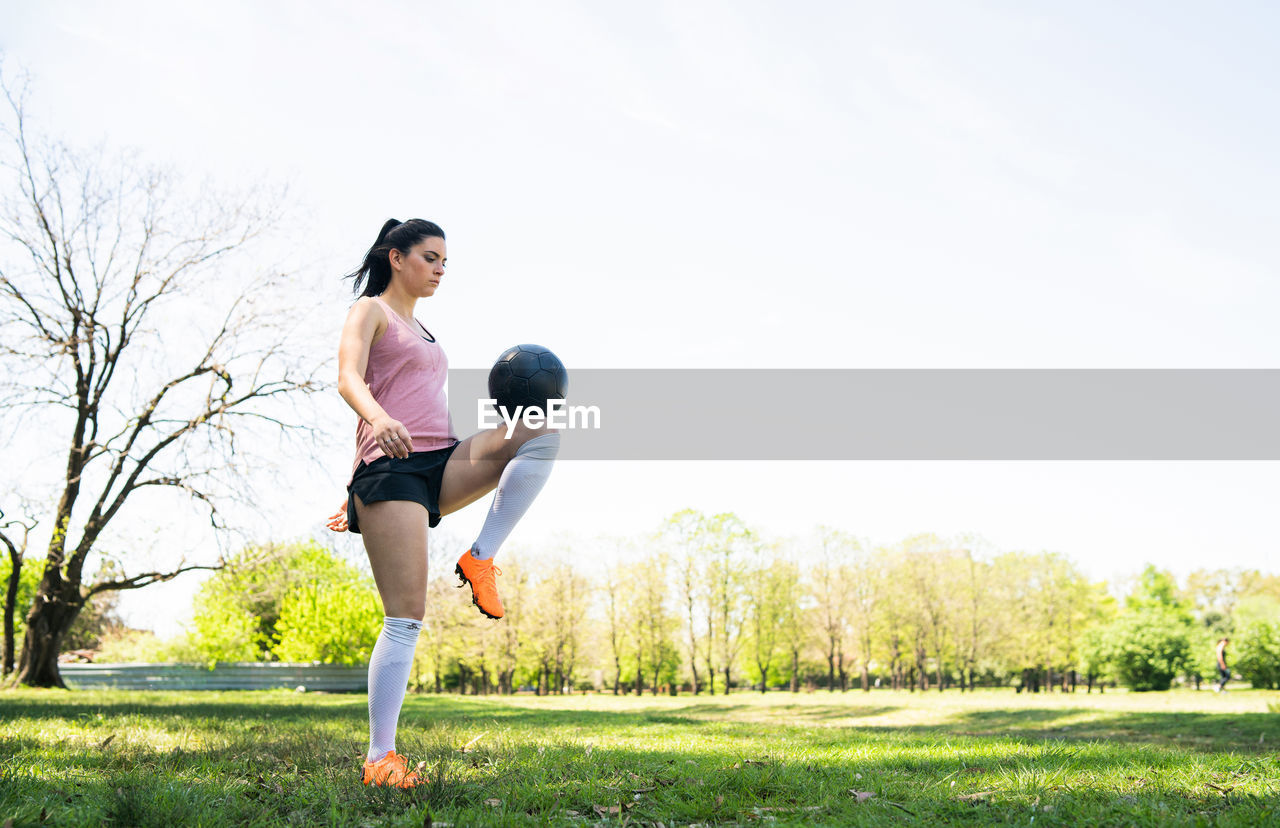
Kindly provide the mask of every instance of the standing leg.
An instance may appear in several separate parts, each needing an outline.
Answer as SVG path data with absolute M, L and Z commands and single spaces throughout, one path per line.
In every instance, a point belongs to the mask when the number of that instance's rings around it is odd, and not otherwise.
M 403 758 L 394 753 L 398 718 L 407 688 L 417 641 L 424 615 L 427 572 L 427 511 L 421 504 L 409 501 L 384 501 L 365 505 L 356 498 L 356 507 L 364 541 L 386 616 L 369 664 L 369 688 L 368 697 L 370 737 L 364 781 L 408 787 L 420 781 L 417 775 L 407 770 Z

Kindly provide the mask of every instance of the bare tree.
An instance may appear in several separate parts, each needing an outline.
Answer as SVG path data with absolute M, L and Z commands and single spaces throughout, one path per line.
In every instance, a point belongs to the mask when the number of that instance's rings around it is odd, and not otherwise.
M 246 502 L 251 443 L 263 427 L 278 433 L 305 432 L 303 413 L 287 406 L 328 386 L 318 379 L 321 364 L 291 354 L 287 329 L 297 322 L 271 297 L 283 274 L 254 275 L 247 248 L 279 221 L 278 199 L 203 191 L 198 198 L 182 200 L 177 175 L 99 151 L 85 154 L 32 134 L 24 117 L 25 90 L 3 84 L 10 115 L 1 126 L 0 173 L 7 177 L 0 194 L 0 360 L 4 360 L 0 396 L 6 413 L 23 418 L 17 432 L 24 445 L 65 451 L 65 468 L 47 526 L 51 531 L 36 599 L 28 617 L 17 681 L 32 686 L 64 686 L 56 667 L 60 642 L 90 595 L 107 591 L 141 588 L 208 565 L 183 561 L 90 584 L 84 583 L 84 563 L 129 499 L 157 503 L 139 493 L 169 491 L 205 509 L 215 530 L 228 528 L 224 506 Z

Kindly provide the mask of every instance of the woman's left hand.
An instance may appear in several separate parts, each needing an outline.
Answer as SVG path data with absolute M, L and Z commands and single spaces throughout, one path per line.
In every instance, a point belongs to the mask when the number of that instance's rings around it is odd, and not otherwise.
M 343 500 L 339 511 L 329 517 L 326 523 L 327 528 L 336 532 L 344 532 L 348 530 L 347 507 L 347 501 Z

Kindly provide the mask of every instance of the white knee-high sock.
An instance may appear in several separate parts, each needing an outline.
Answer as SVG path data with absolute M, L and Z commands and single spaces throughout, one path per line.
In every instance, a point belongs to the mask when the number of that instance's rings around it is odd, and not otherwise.
M 370 741 L 368 757 L 372 762 L 381 759 L 387 752 L 395 749 L 395 740 L 398 718 L 406 691 L 416 646 L 422 624 L 419 619 L 385 617 L 383 627 L 373 650 L 369 664 L 368 697 L 370 728 Z
M 471 548 L 471 555 L 478 559 L 492 558 L 541 490 L 549 476 L 560 446 L 560 432 L 551 432 L 531 439 L 524 443 L 503 470 L 488 514 L 477 539 Z

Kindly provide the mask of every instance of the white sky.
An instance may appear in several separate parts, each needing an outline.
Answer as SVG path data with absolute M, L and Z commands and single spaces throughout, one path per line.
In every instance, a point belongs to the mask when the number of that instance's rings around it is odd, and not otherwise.
M 1273 4 L 1105 3 L 1042 4 L 718 3 L 22 3 L 0 0 L 0 41 L 7 72 L 31 72 L 37 125 L 82 145 L 103 140 L 237 187 L 260 179 L 288 183 L 297 218 L 288 254 L 334 341 L 348 302 L 340 275 L 355 266 L 385 218 L 429 217 L 448 232 L 450 269 L 440 293 L 417 308 L 458 367 L 483 367 L 509 343 L 543 342 L 573 367 L 1280 367 L 1277 215 L 1280 63 L 1273 43 L 1280 13 Z M 1100 578 L 1134 570 L 1149 560 L 1182 572 L 1202 565 L 1274 568 L 1280 463 L 642 463 L 564 462 L 511 543 L 536 545 L 567 531 L 582 537 L 643 532 L 680 507 L 735 511 L 766 532 L 799 533 L 822 521 L 880 542 L 918 531 L 979 532 L 999 548 L 1058 549 Z M 295 485 L 272 493 L 275 537 L 308 534 L 339 499 L 350 462 L 352 416 L 336 410 L 322 468 L 299 462 Z M 133 594 L 126 605 L 137 622 L 173 629 L 197 580 Z M 478 505 L 448 522 L 463 543 L 480 525 Z

